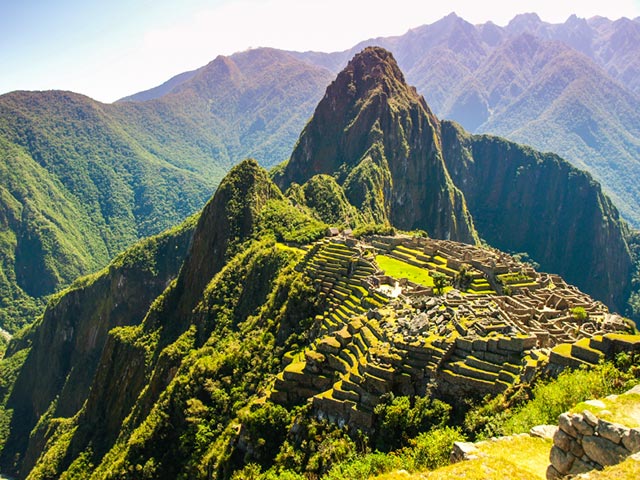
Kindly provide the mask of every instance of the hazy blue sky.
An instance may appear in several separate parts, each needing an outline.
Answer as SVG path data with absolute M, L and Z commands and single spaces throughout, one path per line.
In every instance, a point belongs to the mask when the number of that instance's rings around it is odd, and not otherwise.
M 570 1 L 546 0 L 452 0 L 435 2 L 427 0 L 103 0 L 0 0 L 0 93 L 21 89 L 31 90 L 62 89 L 75 91 L 105 102 L 160 84 L 175 74 L 202 66 L 220 54 L 230 54 L 250 47 L 267 46 L 287 49 L 332 51 L 345 49 L 360 41 L 371 37 L 401 34 L 410 28 L 434 22 L 452 11 L 474 24 L 489 20 L 505 25 L 515 14 L 534 11 L 544 20 L 556 23 L 564 21 L 572 12 L 583 18 L 600 15 L 613 19 L 640 16 L 640 0 Z

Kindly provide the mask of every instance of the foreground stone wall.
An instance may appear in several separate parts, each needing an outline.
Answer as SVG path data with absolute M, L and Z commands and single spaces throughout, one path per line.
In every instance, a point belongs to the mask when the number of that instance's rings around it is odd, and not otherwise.
M 640 428 L 629 428 L 625 426 L 600 419 L 586 409 L 580 414 L 563 413 L 559 418 L 559 428 L 554 436 L 554 444 L 550 453 L 550 463 L 546 474 L 548 479 L 555 479 L 570 475 L 574 475 L 616 464 L 621 462 L 629 456 L 640 451 Z M 640 385 L 626 393 L 640 394 Z

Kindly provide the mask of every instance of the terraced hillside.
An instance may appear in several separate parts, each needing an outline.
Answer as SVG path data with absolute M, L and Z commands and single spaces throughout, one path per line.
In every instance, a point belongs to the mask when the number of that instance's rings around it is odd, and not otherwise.
M 498 393 L 519 382 L 531 380 L 539 369 L 560 370 L 565 367 L 593 363 L 625 347 L 625 335 L 613 333 L 627 331 L 630 327 L 620 316 L 610 314 L 606 307 L 554 275 L 540 273 L 499 251 L 455 242 L 404 236 L 357 239 L 347 235 L 322 240 L 312 245 L 297 268 L 309 277 L 326 309 L 315 318 L 316 339 L 309 348 L 286 354 L 284 369 L 277 375 L 269 396 L 272 401 L 287 406 L 305 403 L 310 398 L 317 416 L 365 430 L 372 429 L 375 409 L 384 394 L 423 395 L 428 392 L 445 397 L 468 396 Z M 404 273 L 418 282 L 399 276 Z

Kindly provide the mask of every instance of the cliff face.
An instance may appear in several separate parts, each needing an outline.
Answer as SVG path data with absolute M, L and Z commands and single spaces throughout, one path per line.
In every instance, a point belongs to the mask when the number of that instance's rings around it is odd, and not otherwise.
M 195 232 L 192 245 L 177 283 L 177 290 L 184 293 L 184 297 L 181 301 L 183 306 L 181 312 L 186 313 L 191 312 L 206 285 L 211 279 L 237 251 L 239 245 L 253 233 L 260 210 L 269 199 L 282 199 L 282 194 L 269 178 L 267 172 L 257 164 L 256 160 L 245 160 L 229 172 L 211 199 L 204 208 Z
M 42 432 L 38 432 L 29 439 L 29 434 L 44 413 L 57 417 L 72 417 L 80 410 L 86 399 L 110 330 L 114 327 L 139 324 L 153 301 L 177 274 L 184 259 L 196 221 L 192 217 L 181 226 L 168 232 L 141 242 L 119 256 L 101 272 L 79 280 L 50 303 L 42 319 L 31 335 L 31 348 L 16 380 L 12 391 L 7 400 L 6 409 L 14 411 L 11 420 L 11 432 L 2 451 L 3 468 L 11 468 L 27 452 L 25 466 L 27 472 L 42 448 Z M 8 356 L 18 355 L 17 347 L 8 349 Z
M 455 123 L 442 122 L 442 141 L 446 162 L 454 182 L 463 192 L 480 236 L 493 246 L 507 251 L 526 252 L 546 270 L 555 272 L 613 308 L 623 311 L 628 292 L 627 280 L 630 276 L 632 264 L 625 238 L 626 229 L 611 201 L 602 192 L 600 185 L 587 173 L 577 169 L 554 154 L 544 154 L 497 137 L 468 135 Z
M 349 201 L 373 221 L 391 223 L 399 228 L 409 230 L 418 228 L 426 230 L 433 236 L 471 242 L 476 240 L 472 221 L 466 209 L 463 197 L 453 184 L 443 161 L 439 136 L 439 123 L 415 88 L 409 87 L 391 54 L 382 48 L 367 48 L 355 57 L 328 88 L 313 117 L 302 133 L 289 161 L 277 182 L 282 189 L 294 182 L 302 184 L 317 174 L 329 174 L 335 176 L 344 189 Z

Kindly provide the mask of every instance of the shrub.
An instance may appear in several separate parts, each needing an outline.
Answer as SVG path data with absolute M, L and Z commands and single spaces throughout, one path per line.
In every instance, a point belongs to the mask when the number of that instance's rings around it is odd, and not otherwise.
M 448 422 L 451 410 L 451 406 L 439 400 L 423 397 L 416 397 L 412 406 L 410 398 L 405 396 L 396 397 L 390 395 L 385 402 L 379 404 L 374 411 L 377 416 L 377 433 L 375 445 L 379 450 L 388 451 L 395 449 L 407 444 L 409 439 L 432 428 L 444 426 Z
M 329 472 L 324 480 L 366 480 L 372 476 L 382 474 L 398 468 L 403 468 L 406 464 L 405 458 L 397 455 L 374 452 L 357 458 L 348 462 L 335 465 Z
M 411 456 L 413 459 L 413 468 L 417 470 L 424 469 L 428 469 L 432 470 L 449 464 L 449 458 L 454 442 L 467 440 L 459 428 L 447 427 L 437 428 L 425 433 L 423 433 L 411 441 Z
M 242 426 L 243 424 L 242 434 L 247 444 L 251 446 L 252 460 L 256 461 L 263 466 L 269 466 L 272 462 L 285 438 L 290 420 L 289 412 L 282 406 L 268 402 L 241 416 Z
M 571 314 L 575 320 L 580 321 L 584 321 L 588 318 L 588 314 L 584 307 L 582 307 L 578 306 L 571 309 Z

